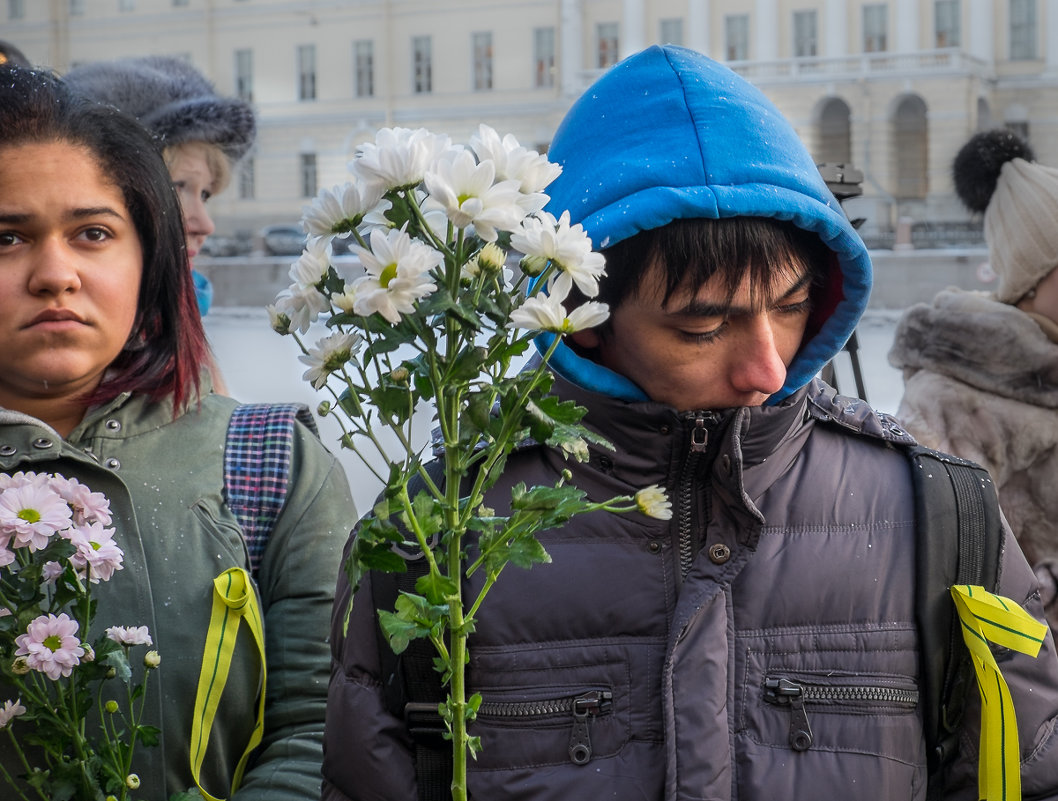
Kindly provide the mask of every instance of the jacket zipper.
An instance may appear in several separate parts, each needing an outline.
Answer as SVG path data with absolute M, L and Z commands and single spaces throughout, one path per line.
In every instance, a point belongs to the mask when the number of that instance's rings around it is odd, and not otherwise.
M 574 696 L 529 701 L 509 702 L 486 701 L 481 704 L 478 711 L 478 717 L 492 717 L 506 719 L 555 717 L 567 715 L 572 717 L 572 728 L 568 751 L 571 762 L 578 765 L 589 763 L 593 753 L 590 736 L 590 723 L 593 718 L 612 712 L 612 692 L 607 690 L 593 690 Z
M 919 694 L 918 690 L 896 688 L 882 685 L 819 685 L 802 683 L 786 678 L 766 678 L 764 684 L 765 700 L 776 705 L 790 707 L 791 721 L 788 742 L 794 751 L 806 751 L 812 746 L 813 736 L 807 715 L 806 704 L 819 703 L 852 703 L 875 704 L 913 708 L 918 704 Z
M 690 448 L 681 470 L 677 488 L 679 561 L 681 582 L 690 571 L 696 554 L 695 541 L 695 529 L 693 517 L 695 493 L 698 475 L 698 466 L 707 451 L 710 432 L 706 422 L 715 422 L 715 415 L 708 413 L 696 413 L 690 437 Z

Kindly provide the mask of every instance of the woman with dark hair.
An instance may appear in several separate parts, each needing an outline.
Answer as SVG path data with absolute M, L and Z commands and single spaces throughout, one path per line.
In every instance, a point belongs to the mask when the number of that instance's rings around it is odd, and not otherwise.
M 28 471 L 62 474 L 108 495 L 125 567 L 109 584 L 100 586 L 97 620 L 104 625 L 147 625 L 163 661 L 149 689 L 147 722 L 162 729 L 158 748 L 138 748 L 134 769 L 142 782 L 137 798 L 162 799 L 196 784 L 214 796 L 262 799 L 317 798 L 329 657 L 326 639 L 333 594 L 333 571 L 354 512 L 346 479 L 338 463 L 303 425 L 292 426 L 286 444 L 285 497 L 257 562 L 228 496 L 233 479 L 226 445 L 235 402 L 211 392 L 208 352 L 186 258 L 180 207 L 160 153 L 143 127 L 120 111 L 71 95 L 59 79 L 45 72 L 8 68 L 0 85 L 0 397 L 0 475 Z M 237 639 L 227 682 L 200 768 L 191 755 L 191 734 L 216 577 L 231 568 L 251 569 L 264 621 L 264 660 L 246 632 Z M 250 753 L 262 681 L 265 687 L 262 742 Z M 0 744 L 0 760 L 17 776 L 13 755 Z M 250 755 L 241 785 L 237 777 L 244 752 Z

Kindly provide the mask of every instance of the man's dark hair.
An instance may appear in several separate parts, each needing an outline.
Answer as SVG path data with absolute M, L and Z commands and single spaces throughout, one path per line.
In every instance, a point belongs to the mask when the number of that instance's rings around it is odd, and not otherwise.
M 200 372 L 209 353 L 197 305 L 187 254 L 180 206 L 158 146 L 135 119 L 115 109 L 72 94 L 59 78 L 47 71 L 7 67 L 0 85 L 0 150 L 24 145 L 63 143 L 88 150 L 106 177 L 120 190 L 141 244 L 143 263 L 136 317 L 126 348 L 118 355 L 100 386 L 85 400 L 90 403 L 102 403 L 126 391 L 143 393 L 157 400 L 172 394 L 176 411 L 197 392 Z
M 663 305 L 678 289 L 696 293 L 710 280 L 717 277 L 730 298 L 748 275 L 753 297 L 771 285 L 778 271 L 801 266 L 810 274 L 814 297 L 824 285 L 836 262 L 833 252 L 825 246 L 817 234 L 803 230 L 791 223 L 760 217 L 735 217 L 722 219 L 701 218 L 677 220 L 661 227 L 641 232 L 602 251 L 606 259 L 606 275 L 600 283 L 599 300 L 615 308 L 639 291 L 648 272 L 655 266 L 661 268 L 664 281 Z

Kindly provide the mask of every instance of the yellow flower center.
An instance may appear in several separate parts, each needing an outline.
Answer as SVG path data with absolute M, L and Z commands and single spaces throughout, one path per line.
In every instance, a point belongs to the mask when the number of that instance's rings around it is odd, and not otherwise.
M 17 517 L 25 521 L 31 523 L 38 523 L 41 519 L 41 515 L 38 510 L 29 508 L 19 510 Z
M 379 277 L 379 283 L 383 288 L 387 288 L 392 280 L 396 277 L 397 271 L 397 263 L 393 262 L 386 266 L 382 271 Z
M 50 635 L 44 639 L 42 644 L 48 648 L 53 652 L 57 652 L 62 646 L 61 638 L 57 635 Z

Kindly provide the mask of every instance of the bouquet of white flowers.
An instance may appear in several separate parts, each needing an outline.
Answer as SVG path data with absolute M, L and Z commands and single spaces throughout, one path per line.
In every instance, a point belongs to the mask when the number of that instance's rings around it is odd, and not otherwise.
M 374 142 L 362 145 L 350 165 L 350 182 L 321 192 L 302 219 L 310 239 L 303 254 L 290 268 L 292 283 L 270 308 L 273 328 L 298 339 L 309 383 L 330 394 L 319 413 L 337 415 L 344 430 L 342 445 L 355 451 L 385 487 L 379 502 L 359 523 L 355 545 L 344 568 L 354 587 L 365 570 L 404 571 L 407 565 L 393 546 L 419 548 L 429 565 L 414 594 L 402 594 L 393 610 L 379 610 L 382 629 L 398 654 L 414 638 L 429 638 L 449 693 L 440 710 L 453 740 L 453 799 L 466 799 L 466 757 L 482 745 L 467 732 L 481 699 L 467 694 L 464 680 L 467 640 L 479 607 L 507 564 L 527 568 L 550 559 L 535 535 L 580 514 L 600 510 L 671 515 L 663 490 L 650 486 L 633 495 L 592 501 L 563 474 L 554 486 L 514 487 L 506 515 L 483 507 L 485 492 L 496 482 L 514 448 L 528 439 L 560 449 L 570 459 L 587 460 L 589 444 L 610 445 L 579 423 L 586 410 L 549 395 L 553 379 L 546 362 L 563 335 L 604 322 L 609 308 L 594 300 L 605 265 L 581 227 L 543 211 L 549 197 L 543 191 L 561 170 L 544 157 L 483 125 L 465 148 L 425 130 L 382 129 Z M 355 278 L 339 273 L 332 258 L 332 239 L 347 235 L 365 273 Z M 435 433 L 442 471 L 425 469 L 428 441 L 412 423 L 425 415 Z M 310 347 L 301 338 L 321 316 L 332 332 Z M 522 366 L 532 340 L 548 331 L 541 360 Z M 464 579 L 484 571 L 475 598 L 464 598 Z M 583 301 L 566 308 L 575 285 Z
M 141 724 L 148 672 L 161 663 L 157 651 L 148 650 L 143 657 L 143 680 L 135 683 L 130 659 L 131 648 L 153 644 L 147 628 L 114 626 L 90 640 L 96 605 L 91 588 L 122 570 L 123 552 L 114 541 L 108 499 L 75 480 L 56 475 L 21 472 L 12 475 L 0 474 L 0 673 L 4 689 L 12 694 L 0 707 L 0 727 L 9 734 L 13 752 L 22 770 L 13 776 L 10 761 L 0 761 L 3 777 L 21 799 L 129 799 L 141 782 L 131 767 L 135 746 L 156 744 L 157 729 Z

